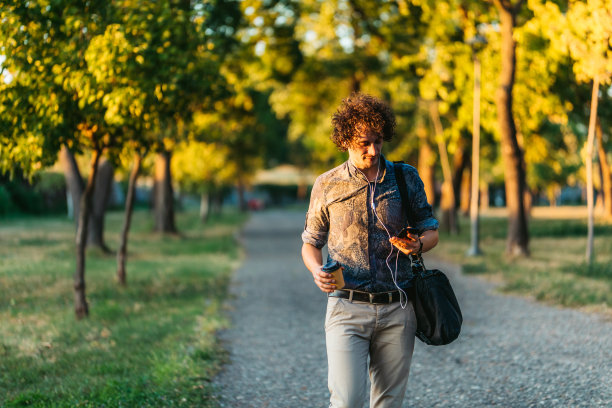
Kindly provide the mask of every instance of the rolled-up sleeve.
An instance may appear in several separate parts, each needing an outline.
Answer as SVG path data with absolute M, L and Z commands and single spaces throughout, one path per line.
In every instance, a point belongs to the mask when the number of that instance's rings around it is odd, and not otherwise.
M 405 172 L 407 183 L 411 194 L 410 207 L 412 215 L 412 226 L 422 231 L 431 230 L 435 230 L 439 228 L 439 223 L 434 216 L 432 206 L 428 203 L 426 194 L 424 189 L 424 185 L 416 169 L 410 166 L 408 172 Z
M 319 249 L 323 248 L 327 242 L 329 227 L 329 217 L 326 204 L 325 196 L 320 178 L 317 178 L 313 186 L 311 195 L 309 208 L 306 217 L 305 226 L 302 235 L 302 241 L 314 246 Z

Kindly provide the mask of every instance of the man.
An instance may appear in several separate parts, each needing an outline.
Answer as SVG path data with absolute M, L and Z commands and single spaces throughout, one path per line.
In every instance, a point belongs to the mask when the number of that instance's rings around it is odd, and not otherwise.
M 332 119 L 333 129 L 332 140 L 341 151 L 348 151 L 348 161 L 318 177 L 313 187 L 303 235 L 302 257 L 317 286 L 329 296 L 325 324 L 328 361 L 328 385 L 331 393 L 330 408 L 362 408 L 365 398 L 369 356 L 370 408 L 400 407 L 405 393 L 415 339 L 416 321 L 412 305 L 406 298 L 407 289 L 411 287 L 410 255 L 431 250 L 438 242 L 438 224 L 427 201 L 422 182 L 415 168 L 402 164 L 410 200 L 411 221 L 420 234 L 409 234 L 405 239 L 397 238 L 398 233 L 409 224 L 403 210 L 392 163 L 386 160 L 381 153 L 383 142 L 392 140 L 395 129 L 395 117 L 390 108 L 381 100 L 368 95 L 357 93 L 344 100 Z M 322 271 L 323 262 L 322 249 L 326 243 L 328 247 L 328 259 L 341 263 L 345 284 L 342 289 L 336 289 L 333 275 Z

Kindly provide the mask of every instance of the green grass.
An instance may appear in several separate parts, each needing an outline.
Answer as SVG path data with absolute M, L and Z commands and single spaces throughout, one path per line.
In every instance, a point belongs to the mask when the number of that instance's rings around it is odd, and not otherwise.
M 582 307 L 607 313 L 612 310 L 612 224 L 596 219 L 595 234 L 595 261 L 590 267 L 585 263 L 587 224 L 585 219 L 570 219 L 532 218 L 529 221 L 530 243 L 530 256 L 525 258 L 512 258 L 505 255 L 507 227 L 507 219 L 502 217 L 480 217 L 480 245 L 483 255 L 478 257 L 469 257 L 465 255 L 470 243 L 470 230 L 469 219 L 462 217 L 460 221 L 460 235 L 451 236 L 441 231 L 439 244 L 435 251 L 436 256 L 461 264 L 466 274 L 482 275 L 501 283 L 499 287 L 500 291 L 528 296 L 547 303 L 573 307 Z
M 243 215 L 229 213 L 202 225 L 195 213 L 177 214 L 180 236 L 163 236 L 151 232 L 152 222 L 148 211 L 137 211 L 134 216 L 128 249 L 127 288 L 118 287 L 115 278 L 116 258 L 94 250 L 88 251 L 86 270 L 87 294 L 91 317 L 81 321 L 74 320 L 72 278 L 75 269 L 74 250 L 74 224 L 62 217 L 0 219 L 0 407 L 38 406 L 51 407 L 213 406 L 209 381 L 224 360 L 224 354 L 216 339 L 216 331 L 228 325 L 222 310 L 231 271 L 238 265 L 241 255 L 233 236 L 245 219 Z M 107 215 L 106 240 L 112 249 L 118 248 L 118 234 L 123 216 L 120 212 Z

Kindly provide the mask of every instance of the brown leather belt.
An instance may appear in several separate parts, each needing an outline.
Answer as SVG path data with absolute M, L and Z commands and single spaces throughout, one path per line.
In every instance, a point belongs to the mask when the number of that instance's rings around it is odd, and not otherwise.
M 328 296 L 333 297 L 337 297 L 347 299 L 350 301 L 359 301 L 374 304 L 388 304 L 400 301 L 400 292 L 398 291 L 374 293 L 363 292 L 351 290 L 335 290 L 334 292 L 328 293 Z

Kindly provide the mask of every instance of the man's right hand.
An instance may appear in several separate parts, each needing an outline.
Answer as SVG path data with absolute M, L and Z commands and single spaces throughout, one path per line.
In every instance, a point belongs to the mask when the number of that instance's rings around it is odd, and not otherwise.
M 331 273 L 327 273 L 321 270 L 322 266 L 314 270 L 313 274 L 314 282 L 318 286 L 320 290 L 326 293 L 332 293 L 336 288 L 336 281 Z
M 321 249 L 309 244 L 304 243 L 302 247 L 302 255 L 304 263 L 313 276 L 315 284 L 319 287 L 319 289 L 325 293 L 331 293 L 336 289 L 335 280 L 332 274 L 322 271 L 323 262 Z

